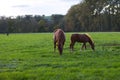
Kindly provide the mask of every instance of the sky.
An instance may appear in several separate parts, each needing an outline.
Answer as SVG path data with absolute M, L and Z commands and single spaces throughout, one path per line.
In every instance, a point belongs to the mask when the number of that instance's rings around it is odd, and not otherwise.
M 67 13 L 71 6 L 75 5 L 76 4 L 80 3 L 81 0 L 1 0 L 0 5 L 0 16 L 8 16 L 6 17 L 11 16 L 26 15 L 42 15 L 49 16 L 53 14 L 60 14 L 65 15 Z

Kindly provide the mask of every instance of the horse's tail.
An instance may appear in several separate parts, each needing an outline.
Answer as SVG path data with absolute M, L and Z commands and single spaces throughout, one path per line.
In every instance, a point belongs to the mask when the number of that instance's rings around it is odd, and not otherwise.
M 88 42 L 91 44 L 93 51 L 94 49 L 94 42 L 90 35 L 87 33 L 84 34 L 89 38 L 90 41 Z

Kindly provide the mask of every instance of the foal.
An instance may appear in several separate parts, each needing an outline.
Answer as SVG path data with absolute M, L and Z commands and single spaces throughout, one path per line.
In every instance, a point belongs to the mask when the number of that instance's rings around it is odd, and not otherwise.
M 86 43 L 88 42 L 91 46 L 92 50 L 95 50 L 94 42 L 93 41 L 89 35 L 90 34 L 72 34 L 71 37 L 70 49 L 73 51 L 73 49 L 75 42 L 79 42 L 83 43 L 82 48 L 81 49 L 85 48 L 86 50 Z

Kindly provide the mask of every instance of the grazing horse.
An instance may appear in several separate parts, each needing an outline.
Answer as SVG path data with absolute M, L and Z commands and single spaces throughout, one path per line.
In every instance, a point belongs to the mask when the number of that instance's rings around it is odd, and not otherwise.
M 54 41 L 54 53 L 57 45 L 60 55 L 62 55 L 64 43 L 65 43 L 65 36 L 64 31 L 60 29 L 56 29 L 54 32 L 54 37 L 53 35 Z
M 96 50 L 95 49 L 94 43 L 89 34 L 85 33 L 87 34 L 72 34 L 71 37 L 70 49 L 73 51 L 73 47 L 75 43 L 75 42 L 79 42 L 83 43 L 82 48 L 81 49 L 85 48 L 86 50 L 86 43 L 88 42 L 91 46 L 92 50 Z

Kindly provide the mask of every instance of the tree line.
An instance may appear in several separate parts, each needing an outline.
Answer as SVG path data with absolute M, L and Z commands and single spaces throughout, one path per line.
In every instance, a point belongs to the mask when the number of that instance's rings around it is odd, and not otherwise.
M 20 33 L 37 32 L 53 32 L 56 28 L 60 28 L 64 30 L 65 31 L 120 31 L 120 0 L 81 0 L 83 1 L 77 4 L 72 6 L 68 11 L 66 15 L 56 14 L 50 15 L 52 16 L 38 15 L 28 15 L 13 17 L 9 17 L 1 16 L 0 19 L 0 33 Z
M 56 15 L 49 16 L 41 15 L 43 16 L 39 15 L 32 16 L 34 15 L 28 15 L 13 17 L 7 17 L 1 16 L 0 19 L 0 33 L 25 33 L 32 32 L 30 33 L 35 32 L 50 32 L 54 30 L 62 20 L 64 16 L 62 15 L 54 14 Z
M 68 12 L 66 16 L 65 17 L 66 25 L 66 27 L 67 25 L 66 30 L 71 31 L 120 31 L 120 0 L 82 0 L 82 2 L 78 4 L 71 7 Z

